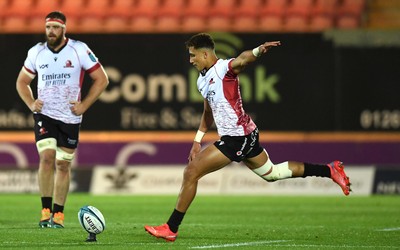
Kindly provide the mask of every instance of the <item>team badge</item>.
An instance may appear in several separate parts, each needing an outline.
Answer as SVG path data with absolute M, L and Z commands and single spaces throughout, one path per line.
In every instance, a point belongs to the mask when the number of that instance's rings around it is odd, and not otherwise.
M 42 135 L 47 134 L 48 133 L 46 129 L 43 127 L 41 129 L 40 127 L 39 134 Z
M 68 59 L 65 63 L 64 69 L 65 68 L 74 68 L 74 66 L 73 66 L 71 61 L 69 60 Z

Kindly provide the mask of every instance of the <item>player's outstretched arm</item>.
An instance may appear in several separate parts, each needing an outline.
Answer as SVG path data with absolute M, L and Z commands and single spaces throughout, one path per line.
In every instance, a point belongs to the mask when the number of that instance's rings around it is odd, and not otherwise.
M 280 41 L 273 41 L 271 42 L 266 42 L 257 47 L 252 50 L 247 50 L 241 53 L 238 57 L 233 60 L 231 64 L 233 71 L 237 74 L 239 74 L 248 64 L 253 62 L 259 57 L 266 53 L 267 53 L 270 48 L 279 46 L 281 45 Z

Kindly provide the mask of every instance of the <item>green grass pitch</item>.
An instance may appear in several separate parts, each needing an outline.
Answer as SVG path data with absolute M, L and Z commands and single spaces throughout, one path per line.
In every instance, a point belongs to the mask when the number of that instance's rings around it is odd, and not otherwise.
M 65 229 L 39 229 L 38 224 L 40 213 L 40 199 L 38 194 L 0 194 L 0 249 L 151 249 L 343 249 L 400 249 L 400 198 L 396 196 L 372 196 L 368 197 L 320 196 L 210 196 L 200 195 L 195 199 L 180 228 L 178 239 L 173 243 L 152 237 L 144 231 L 143 226 L 147 224 L 161 224 L 167 220 L 175 205 L 176 196 L 97 196 L 73 193 L 69 195 L 65 212 Z M 85 242 L 87 234 L 80 226 L 77 217 L 78 209 L 84 205 L 93 205 L 101 210 L 106 220 L 106 230 L 97 236 L 98 242 Z

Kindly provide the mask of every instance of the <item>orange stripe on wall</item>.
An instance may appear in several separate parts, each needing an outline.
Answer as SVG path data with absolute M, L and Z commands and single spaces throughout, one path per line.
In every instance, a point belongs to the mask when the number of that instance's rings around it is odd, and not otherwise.
M 260 131 L 260 141 L 263 142 L 344 142 L 400 142 L 400 133 L 394 132 L 276 132 Z M 93 132 L 82 131 L 80 135 L 80 142 L 97 142 L 101 143 L 112 142 L 131 142 L 136 141 L 159 142 L 192 142 L 196 132 L 166 132 L 162 131 L 142 132 L 109 132 L 105 131 Z M 8 132 L 0 132 L 0 142 L 34 142 L 34 136 L 33 132 L 21 132 L 12 131 Z M 203 140 L 206 141 L 214 141 L 218 139 L 218 134 L 213 131 L 206 134 Z

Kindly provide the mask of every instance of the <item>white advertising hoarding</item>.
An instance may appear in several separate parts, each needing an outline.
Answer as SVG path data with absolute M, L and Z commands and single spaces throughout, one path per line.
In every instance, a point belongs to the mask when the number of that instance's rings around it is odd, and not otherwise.
M 342 195 L 341 188 L 329 178 L 308 177 L 306 178 L 296 178 L 272 182 L 267 182 L 255 174 L 244 166 L 237 164 L 231 164 L 231 165 L 205 176 L 199 181 L 198 194 L 244 194 L 267 195 Z M 172 166 L 160 165 L 155 165 L 147 166 L 131 166 L 123 168 L 119 168 L 114 166 L 99 166 L 94 169 L 90 190 L 94 194 L 178 194 L 180 189 L 184 169 L 185 165 L 176 165 Z M 370 195 L 372 190 L 375 168 L 371 166 L 359 166 L 355 167 L 347 167 L 346 172 L 350 177 L 353 193 L 350 195 Z

